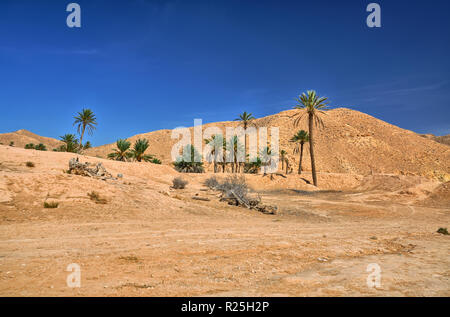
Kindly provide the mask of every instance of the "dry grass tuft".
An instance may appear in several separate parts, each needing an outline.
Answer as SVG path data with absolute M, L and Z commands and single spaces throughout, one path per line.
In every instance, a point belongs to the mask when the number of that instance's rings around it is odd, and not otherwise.
M 99 193 L 95 191 L 93 191 L 87 194 L 89 198 L 97 204 L 106 204 L 107 202 L 108 201 L 104 198 L 101 198 Z

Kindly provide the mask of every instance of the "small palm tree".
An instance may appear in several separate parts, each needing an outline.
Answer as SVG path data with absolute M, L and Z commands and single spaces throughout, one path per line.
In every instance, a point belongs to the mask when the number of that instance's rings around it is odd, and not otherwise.
M 116 141 L 116 146 L 117 148 L 112 153 L 108 154 L 108 158 L 111 159 L 119 161 L 126 161 L 127 158 L 130 157 L 131 152 L 128 152 L 129 148 L 130 148 L 131 144 L 130 142 L 124 139 L 120 139 Z
M 288 153 L 284 150 L 281 150 L 280 153 L 280 157 L 282 164 L 282 169 L 281 167 L 282 172 L 284 170 L 284 166 L 285 158 L 287 154 Z
M 267 165 L 268 167 L 271 163 L 272 158 L 274 154 L 273 155 L 272 151 L 268 145 L 261 150 L 260 155 L 262 162 L 263 167 L 264 166 L 263 171 L 264 169 L 264 175 L 267 175 Z
M 73 126 L 77 125 L 77 131 L 79 135 L 80 133 L 80 140 L 79 144 L 81 149 L 83 143 L 82 143 L 86 127 L 89 135 L 92 135 L 94 130 L 96 129 L 96 125 L 97 125 L 95 114 L 89 109 L 82 109 L 82 111 L 77 113 L 79 114 L 73 118 L 75 119 Z
M 217 135 L 213 135 L 210 139 L 205 139 L 205 143 L 209 145 L 211 148 L 211 153 L 214 157 L 214 173 L 217 173 L 218 169 L 217 163 L 219 159 L 218 154 L 219 156 L 219 152 L 215 150 L 221 148 L 223 151 L 224 143 L 223 136 L 219 134 L 215 134 Z
M 313 181 L 314 185 L 317 186 L 317 178 L 315 162 L 314 151 L 314 146 L 313 129 L 315 124 L 318 128 L 323 127 L 323 122 L 320 116 L 325 113 L 324 111 L 328 109 L 327 97 L 318 97 L 315 91 L 311 90 L 304 93 L 296 99 L 297 103 L 294 107 L 294 109 L 302 110 L 292 116 L 297 118 L 294 121 L 294 125 L 297 126 L 304 116 L 304 115 L 308 115 L 309 137 L 311 165 Z
M 138 139 L 133 146 L 133 148 L 131 151 L 131 155 L 136 161 L 141 162 L 142 160 L 146 161 L 150 161 L 153 157 L 154 156 L 144 154 L 147 149 L 148 149 L 149 145 L 149 141 L 146 139 Z
M 301 174 L 302 170 L 302 163 L 303 151 L 304 143 L 308 142 L 309 141 L 309 137 L 308 132 L 307 132 L 303 130 L 299 130 L 289 141 L 295 143 L 296 147 L 294 149 L 294 153 L 298 153 L 300 154 L 299 161 L 298 174 Z
M 233 121 L 241 121 L 241 123 L 244 129 L 247 129 L 248 126 L 254 122 L 252 121 L 256 119 L 252 116 L 252 113 L 243 112 L 243 113 L 239 115 L 240 116 Z M 247 148 L 247 135 L 245 135 L 244 146 L 244 151 L 246 154 Z
M 86 150 L 92 148 L 92 146 L 90 142 L 91 141 L 88 141 L 84 144 L 83 149 Z
M 187 173 L 204 173 L 203 163 L 201 160 L 201 156 L 195 148 L 195 147 L 189 144 L 184 147 L 183 151 L 183 155 L 177 158 L 177 160 L 173 163 L 175 168 L 178 172 Z
M 73 153 L 77 152 L 78 144 L 78 140 L 77 140 L 75 135 L 73 134 L 65 134 L 64 136 L 60 136 L 60 140 L 65 144 L 59 147 L 59 151 L 66 152 L 73 152 Z

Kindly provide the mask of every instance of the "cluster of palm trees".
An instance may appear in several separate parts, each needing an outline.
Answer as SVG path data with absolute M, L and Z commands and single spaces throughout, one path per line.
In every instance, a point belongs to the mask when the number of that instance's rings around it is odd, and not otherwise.
M 299 111 L 292 116 L 294 126 L 297 127 L 303 119 L 307 119 L 309 131 L 299 130 L 289 141 L 295 144 L 294 154 L 299 154 L 298 174 L 302 173 L 302 164 L 304 148 L 305 143 L 309 143 L 309 150 L 311 161 L 311 167 L 313 182 L 317 187 L 317 173 L 315 164 L 314 145 L 314 127 L 323 127 L 323 122 L 321 117 L 328 108 L 327 98 L 318 96 L 315 91 L 310 90 L 296 98 L 297 103 L 293 108 Z M 214 164 L 214 173 L 219 172 L 219 166 L 221 166 L 223 174 L 226 169 L 225 154 L 227 150 L 227 142 L 230 150 L 234 153 L 232 163 L 230 161 L 232 173 L 238 173 L 242 171 L 242 167 L 244 167 L 244 172 L 251 173 L 257 173 L 262 166 L 265 174 L 267 166 L 269 165 L 274 154 L 268 145 L 261 151 L 256 159 L 248 161 L 247 148 L 247 136 L 245 135 L 244 145 L 241 144 L 236 136 L 232 137 L 228 142 L 224 140 L 222 135 L 217 134 L 208 139 L 204 140 L 206 144 L 210 145 Z M 240 121 L 244 129 L 255 123 L 254 118 L 251 113 L 243 112 L 236 120 Z M 280 152 L 282 171 L 286 165 L 286 174 L 289 170 L 289 162 L 287 158 L 288 153 L 283 148 Z M 236 155 L 239 151 L 243 152 L 245 156 L 244 164 Z M 219 159 L 217 149 L 221 149 L 224 157 Z
M 156 164 L 161 164 L 161 161 L 153 156 L 145 153 L 149 146 L 149 141 L 146 139 L 140 139 L 136 140 L 132 148 L 131 148 L 131 143 L 125 139 L 119 139 L 116 143 L 116 148 L 113 153 L 108 154 L 108 158 L 113 160 L 122 161 L 124 162 L 133 160 L 139 162 L 145 161 L 146 162 L 150 162 Z
M 52 151 L 65 152 L 80 153 L 84 150 L 88 149 L 92 147 L 91 143 L 89 141 L 83 144 L 83 138 L 87 129 L 88 134 L 92 135 L 94 130 L 96 129 L 97 121 L 96 117 L 92 110 L 88 109 L 82 109 L 82 111 L 77 113 L 78 114 L 74 117 L 75 121 L 72 125 L 77 126 L 77 132 L 80 136 L 80 139 L 78 140 L 75 134 L 67 134 L 60 136 L 60 140 L 65 143 Z
M 225 140 L 221 134 L 217 134 L 204 141 L 210 146 L 214 164 L 214 173 L 218 173 L 221 169 L 225 174 L 227 164 L 231 164 L 231 173 L 257 173 L 262 167 L 265 174 L 267 166 L 271 163 L 274 154 L 269 146 L 264 147 L 257 157 L 250 159 L 247 153 L 247 134 L 245 136 L 243 145 L 237 136 L 233 136 L 230 140 Z M 289 141 L 295 144 L 294 154 L 299 154 L 298 174 L 301 174 L 304 144 L 309 142 L 309 149 L 313 182 L 317 187 L 317 173 L 315 164 L 314 145 L 314 127 L 322 128 L 323 124 L 321 116 L 328 107 L 327 98 L 318 96 L 315 91 L 310 90 L 296 98 L 297 103 L 293 108 L 299 111 L 292 115 L 294 126 L 298 126 L 303 118 L 308 120 L 308 132 L 300 129 Z M 60 137 L 63 145 L 53 151 L 73 152 L 78 153 L 91 147 L 90 141 L 83 144 L 83 140 L 86 130 L 90 136 L 96 128 L 97 123 L 95 115 L 90 109 L 84 109 L 74 117 L 74 123 L 77 127 L 77 132 L 80 136 L 79 141 L 74 134 L 66 134 Z M 150 142 L 146 139 L 137 139 L 131 149 L 131 142 L 120 138 L 116 143 L 117 148 L 107 157 L 114 160 L 123 161 L 133 160 L 139 162 L 143 161 L 161 164 L 160 160 L 151 155 L 145 154 Z M 191 172 L 200 173 L 204 171 L 203 164 L 197 150 L 192 145 L 188 145 L 189 148 L 185 148 L 183 153 L 188 153 L 188 157 L 180 156 L 174 163 L 175 168 L 181 172 Z M 244 112 L 235 119 L 245 129 L 254 124 L 255 119 L 251 113 Z M 286 174 L 289 170 L 289 162 L 287 158 L 288 153 L 281 149 L 280 154 L 282 165 L 282 171 L 286 165 Z M 232 162 L 226 162 L 226 157 L 227 150 L 232 152 Z M 25 148 L 39 147 L 43 151 L 41 145 L 36 146 L 29 144 Z M 219 158 L 220 153 L 216 150 L 221 148 L 223 157 Z M 244 153 L 244 158 L 238 157 L 238 153 Z

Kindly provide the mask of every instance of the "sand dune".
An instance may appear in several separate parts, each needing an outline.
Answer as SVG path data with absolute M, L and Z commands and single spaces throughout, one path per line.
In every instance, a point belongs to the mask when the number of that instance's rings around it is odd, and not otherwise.
M 62 144 L 62 142 L 53 138 L 46 137 L 38 135 L 27 130 L 22 129 L 14 132 L 0 134 L 0 143 L 3 143 L 4 145 L 8 145 L 13 141 L 15 147 L 23 148 L 27 144 L 32 143 L 35 145 L 42 144 L 46 145 L 47 149 L 51 151 L 56 148 Z

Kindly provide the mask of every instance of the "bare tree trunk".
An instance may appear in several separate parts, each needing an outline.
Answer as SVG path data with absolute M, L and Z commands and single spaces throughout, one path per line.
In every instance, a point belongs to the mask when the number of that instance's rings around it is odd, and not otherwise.
M 283 155 L 281 159 L 282 167 L 281 169 L 283 172 L 284 168 L 284 156 Z
M 313 115 L 311 114 L 309 114 L 309 139 L 310 149 L 311 165 L 313 181 L 314 186 L 317 186 L 317 179 L 315 162 L 314 151 L 314 147 L 313 128 L 313 123 L 314 125 L 313 119 Z

